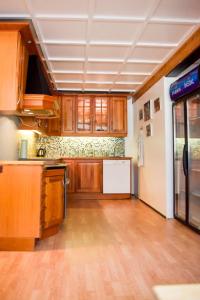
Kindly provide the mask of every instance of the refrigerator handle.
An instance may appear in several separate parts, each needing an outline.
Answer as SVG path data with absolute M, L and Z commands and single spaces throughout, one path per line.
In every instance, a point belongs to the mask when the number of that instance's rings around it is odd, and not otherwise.
M 182 159 L 183 167 L 184 175 L 187 176 L 188 176 L 188 171 L 187 156 L 187 151 L 186 144 L 184 144 L 183 150 L 183 154 Z

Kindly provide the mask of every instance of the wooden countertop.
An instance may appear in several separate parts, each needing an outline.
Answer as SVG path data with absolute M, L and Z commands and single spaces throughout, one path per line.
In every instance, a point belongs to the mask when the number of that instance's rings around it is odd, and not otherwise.
M 41 161 L 31 160 L 18 160 L 14 161 L 0 161 L 0 165 L 34 165 L 38 166 L 38 165 L 42 166 L 49 165 L 58 164 L 58 161 L 54 160 L 50 160 L 46 161 L 42 160 Z
M 169 285 L 157 286 L 153 287 L 153 289 L 155 293 L 158 300 L 199 300 L 200 298 L 200 284 L 180 284 L 176 285 Z
M 131 157 L 114 157 L 110 156 L 108 157 L 62 157 L 62 159 L 67 160 L 83 160 L 81 159 L 90 160 L 130 160 L 133 158 Z

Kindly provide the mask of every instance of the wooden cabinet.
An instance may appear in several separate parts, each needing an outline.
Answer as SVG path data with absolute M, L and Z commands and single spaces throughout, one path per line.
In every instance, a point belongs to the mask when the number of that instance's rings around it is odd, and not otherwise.
M 45 194 L 44 203 L 45 207 L 44 212 L 44 220 L 43 225 L 44 223 L 44 229 L 50 228 L 50 227 L 59 225 L 62 223 L 64 216 L 64 170 L 62 169 L 57 169 L 55 170 L 48 170 L 44 172 L 45 179 Z
M 58 106 L 58 118 L 54 118 L 50 119 L 47 120 L 47 135 L 52 136 L 60 136 L 61 134 L 61 96 L 58 96 L 56 100 L 56 102 Z
M 71 134 L 75 132 L 75 96 L 63 96 L 62 99 L 62 135 L 66 135 Z
M 64 160 L 64 163 L 68 164 L 67 165 L 67 177 L 69 180 L 69 184 L 67 186 L 67 193 L 74 193 L 75 191 L 75 167 L 74 160 Z
M 92 133 L 92 98 L 89 96 L 78 96 L 76 99 L 76 132 L 79 133 Z
M 122 133 L 126 134 L 127 132 L 127 101 L 126 97 L 122 97 L 116 96 L 118 97 L 112 97 L 110 101 L 110 128 L 111 132 L 116 133 Z
M 75 170 L 76 174 L 75 181 L 75 191 L 78 193 L 98 193 L 102 192 L 102 160 L 77 160 L 75 163 Z
M 64 96 L 62 100 L 62 126 L 61 135 L 72 136 L 112 136 L 123 137 L 127 135 L 127 98 L 124 96 L 84 95 L 86 96 L 80 95 L 76 96 Z
M 98 96 L 100 97 L 94 97 L 93 103 L 94 115 L 94 121 L 93 132 L 98 133 L 108 133 L 109 131 L 109 99 L 108 97 L 104 97 Z
M 12 30 L 8 31 L 4 30 L 0 30 L 0 63 L 1 67 L 0 72 L 0 113 L 12 114 L 21 109 L 23 105 L 23 97 L 25 89 L 27 71 L 28 53 L 22 41 L 20 33 L 16 30 Z

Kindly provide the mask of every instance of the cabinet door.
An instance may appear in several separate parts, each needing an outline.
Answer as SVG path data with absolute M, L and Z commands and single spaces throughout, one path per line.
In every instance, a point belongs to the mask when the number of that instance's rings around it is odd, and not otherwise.
M 92 193 L 98 193 L 102 192 L 102 161 L 98 160 L 90 161 L 85 160 L 75 161 L 75 165 L 76 179 L 75 177 L 76 183 L 76 192 L 79 193 L 85 192 Z
M 61 120 L 60 116 L 61 112 L 61 97 L 59 96 L 57 96 L 55 100 L 56 100 L 57 110 L 57 112 L 58 118 L 48 119 L 47 134 L 50 136 L 60 136 L 61 134 Z
M 78 96 L 76 99 L 76 132 L 81 133 L 91 133 L 92 131 L 92 98 L 88 96 Z
M 109 132 L 109 98 L 107 97 L 95 97 L 94 100 L 93 104 L 94 114 L 94 121 L 93 132 L 101 133 L 102 132 Z
M 111 132 L 114 133 L 119 133 L 126 134 L 127 132 L 127 98 L 125 97 L 112 97 L 110 105 L 111 105 L 110 111 L 111 117 L 110 125 L 111 127 Z
M 24 92 L 27 63 L 25 59 L 25 54 L 27 59 L 27 53 L 24 46 L 23 46 L 20 33 L 17 31 L 0 31 L 0 67 L 1 65 L 0 72 L 0 111 L 14 112 L 21 107 L 20 101 L 22 101 L 22 96 Z
M 64 173 L 59 175 L 53 174 L 57 172 L 58 171 L 51 170 L 54 172 L 48 171 L 47 170 L 47 174 L 45 176 L 45 202 L 44 223 L 44 229 L 48 228 L 52 226 L 61 224 L 64 216 L 64 186 L 63 182 L 64 178 Z
M 63 96 L 62 99 L 62 135 L 66 135 L 70 134 L 75 133 L 75 96 Z
M 25 46 L 22 40 L 21 41 L 21 37 L 19 37 L 18 42 L 18 80 L 17 82 L 18 86 L 17 105 L 17 110 L 22 110 L 23 106 L 23 100 L 25 92 L 26 82 L 27 77 L 28 61 L 28 51 Z
M 68 164 L 67 165 L 67 177 L 69 180 L 69 184 L 67 186 L 67 193 L 74 193 L 75 191 L 75 175 L 74 171 L 75 173 L 74 166 L 74 160 L 64 160 L 64 163 Z

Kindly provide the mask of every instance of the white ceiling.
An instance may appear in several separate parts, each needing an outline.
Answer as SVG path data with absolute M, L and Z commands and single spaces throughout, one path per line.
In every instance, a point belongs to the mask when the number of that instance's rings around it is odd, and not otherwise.
M 55 87 L 59 90 L 92 91 L 117 91 L 134 92 L 144 83 L 169 56 L 173 54 L 180 45 L 200 25 L 200 0 L 71 0 L 7 0 L 0 2 L 0 18 L 31 18 L 33 22 L 37 35 Z

